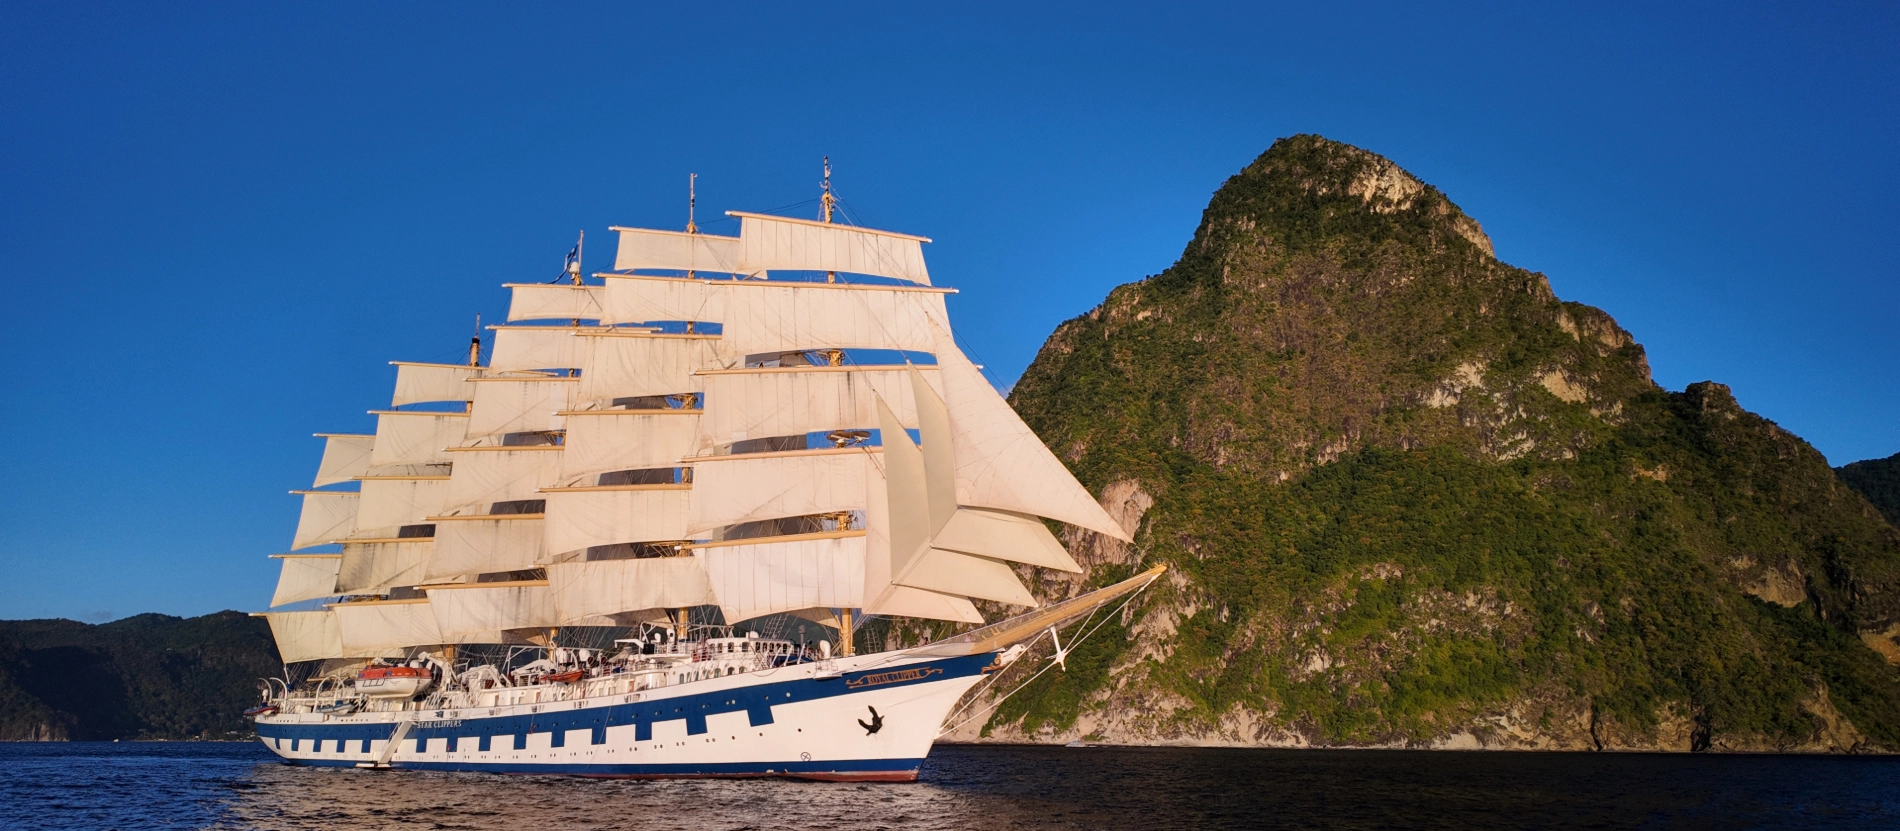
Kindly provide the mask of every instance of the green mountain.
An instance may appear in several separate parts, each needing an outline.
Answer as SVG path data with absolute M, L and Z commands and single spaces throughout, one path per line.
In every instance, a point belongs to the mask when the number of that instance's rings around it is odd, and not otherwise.
M 1900 452 L 1884 459 L 1867 460 L 1851 463 L 1835 470 L 1842 481 L 1866 497 L 1893 525 L 1900 527 Z
M 1165 561 L 1169 578 L 994 713 L 982 730 L 991 739 L 1302 745 L 1893 750 L 1900 747 L 1900 674 L 1883 657 L 1900 659 L 1900 535 L 1803 440 L 1742 408 L 1724 386 L 1706 381 L 1672 393 L 1651 381 L 1643 348 L 1604 311 L 1555 298 L 1545 276 L 1498 261 L 1480 225 L 1442 194 L 1381 156 L 1312 135 L 1284 138 L 1218 189 L 1178 263 L 1162 273 L 1114 289 L 1100 306 L 1058 327 L 1012 392 L 1021 415 L 1137 535 L 1132 548 L 1088 533 L 1069 537 L 1089 576 L 1082 582 L 1044 581 L 1043 596 L 1060 596 Z M 1019 667 L 997 689 L 1021 684 Z
M 264 620 L 229 611 L 188 619 L 148 613 L 97 626 L 63 619 L 0 621 L 0 740 L 62 740 L 226 738 L 250 734 L 252 727 L 241 711 L 257 702 L 258 678 L 282 675 L 275 646 Z

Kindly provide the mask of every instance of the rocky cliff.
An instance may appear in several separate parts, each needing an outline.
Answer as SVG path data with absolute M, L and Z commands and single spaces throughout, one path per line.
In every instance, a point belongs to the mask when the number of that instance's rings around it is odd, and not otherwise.
M 1038 591 L 1057 598 L 1164 561 L 1170 577 L 1088 639 L 1067 661 L 955 736 L 966 739 L 1250 745 L 1862 750 L 1900 749 L 1900 548 L 1900 535 L 1804 441 L 1742 408 L 1724 386 L 1706 381 L 1674 393 L 1652 383 L 1642 347 L 1604 311 L 1555 298 L 1545 276 L 1500 262 L 1481 227 L 1441 193 L 1379 155 L 1314 136 L 1284 138 L 1219 188 L 1179 262 L 1164 272 L 1114 289 L 1100 306 L 1056 329 L 1013 391 L 1012 404 L 1137 537 L 1133 546 L 1073 532 L 1068 541 L 1090 571 L 1082 580 L 1044 579 Z M 994 690 L 1020 685 L 1030 669 L 1020 664 Z

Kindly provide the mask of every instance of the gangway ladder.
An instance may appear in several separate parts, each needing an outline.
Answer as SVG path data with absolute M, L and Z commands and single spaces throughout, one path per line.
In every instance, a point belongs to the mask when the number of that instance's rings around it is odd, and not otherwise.
M 372 762 L 360 762 L 354 765 L 358 768 L 373 769 L 386 769 L 390 767 L 389 763 L 402 742 L 416 724 L 413 720 L 404 720 L 398 724 L 389 741 L 381 751 L 377 759 Z

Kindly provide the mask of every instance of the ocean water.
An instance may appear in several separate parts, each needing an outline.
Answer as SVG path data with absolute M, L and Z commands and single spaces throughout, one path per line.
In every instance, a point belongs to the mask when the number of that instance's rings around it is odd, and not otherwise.
M 461 829 L 525 831 L 568 829 L 915 829 L 1251 829 L 1692 828 L 1697 829 L 1900 828 L 1900 759 L 1870 757 L 1730 756 L 947 746 L 933 752 L 918 783 L 868 785 L 765 780 L 633 781 L 299 768 L 281 764 L 260 745 L 231 743 L 0 744 L 0 829 Z

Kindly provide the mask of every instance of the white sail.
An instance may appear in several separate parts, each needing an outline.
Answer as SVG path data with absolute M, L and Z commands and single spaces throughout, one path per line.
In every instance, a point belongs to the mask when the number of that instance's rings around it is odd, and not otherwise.
M 269 605 L 273 607 L 338 594 L 336 586 L 341 554 L 281 554 L 272 556 L 281 562 L 279 579 Z
M 313 487 L 319 487 L 349 481 L 368 472 L 374 439 L 374 435 L 336 434 L 315 434 L 326 440 L 325 447 Z
M 724 318 L 723 295 L 714 290 L 715 282 L 701 279 L 636 275 L 602 275 L 606 280 L 603 298 L 602 324 L 624 324 L 669 321 L 721 322 Z
M 722 457 L 693 457 L 695 497 L 691 501 L 687 533 L 696 534 L 736 524 L 769 519 L 856 510 L 864 508 L 864 469 L 876 447 L 839 450 L 815 450 Z
M 693 373 L 699 369 L 719 367 L 724 363 L 718 355 L 718 336 L 596 332 L 582 335 L 581 340 L 585 342 L 585 371 L 580 380 L 578 399 L 606 404 L 614 399 L 675 394 L 699 391 L 701 382 Z
M 701 561 L 728 624 L 774 613 L 817 607 L 856 608 L 863 605 L 865 542 L 863 532 L 827 533 L 696 545 L 693 555 Z
M 353 491 L 292 491 L 303 498 L 298 524 L 291 547 L 295 550 L 329 543 L 347 537 L 353 529 L 360 494 Z
M 725 314 L 719 349 L 727 356 L 823 348 L 928 351 L 933 348 L 932 328 L 947 323 L 942 290 L 916 287 L 749 281 L 709 284 L 724 297 Z
M 732 237 L 614 226 L 611 230 L 620 233 L 614 268 L 620 271 L 643 269 L 732 273 L 739 269 L 741 239 Z
M 350 541 L 344 543 L 334 581 L 335 594 L 379 594 L 399 586 L 412 586 L 422 582 L 424 568 L 434 549 L 434 540 L 428 537 L 398 538 L 390 537 L 372 541 Z
M 1001 602 L 1014 605 L 1034 607 L 1039 604 L 1006 562 L 932 547 L 925 551 L 901 578 L 893 578 L 898 584 L 947 594 Z
M 352 536 L 395 536 L 402 526 L 424 523 L 426 517 L 443 513 L 448 506 L 449 476 L 429 476 L 425 477 L 364 477 L 361 481 L 361 495 Z
M 557 563 L 546 567 L 557 616 L 564 625 L 581 625 L 598 617 L 609 617 L 627 623 L 649 620 L 654 611 L 714 604 L 717 599 L 699 559 L 694 557 L 665 557 Z
M 608 410 L 591 410 L 569 413 L 562 455 L 562 481 L 577 484 L 595 484 L 591 481 L 580 481 L 582 477 L 605 472 L 677 467 L 681 459 L 689 454 L 700 413 L 696 410 L 679 410 L 635 412 Z
M 552 557 L 596 546 L 629 543 L 669 541 L 685 539 L 689 503 L 691 499 L 690 486 L 654 485 L 633 485 L 549 490 L 546 494 L 545 550 Z
M 864 613 L 981 624 L 985 620 L 967 597 L 897 585 L 891 582 L 891 514 L 884 472 L 874 465 L 867 467 L 865 590 L 862 608 Z
M 409 464 L 443 464 L 452 461 L 445 449 L 461 444 L 464 439 L 468 418 L 467 413 L 455 413 L 420 411 L 375 411 L 377 426 L 371 461 L 373 468 Z
M 546 446 L 457 448 L 457 461 L 448 486 L 446 503 L 452 510 L 465 515 L 488 513 L 494 503 L 541 499 L 540 488 L 554 486 L 560 477 L 562 449 L 559 445 Z
M 428 599 L 416 599 L 365 601 L 337 604 L 330 607 L 336 618 L 343 652 L 351 656 L 401 656 L 409 647 L 443 644 Z
M 945 334 L 936 349 L 953 437 L 958 498 L 961 504 L 1045 517 L 1094 531 L 1119 540 L 1132 541 L 1127 532 L 1098 504 Z
M 876 402 L 881 393 L 906 428 L 918 426 L 910 389 L 912 372 L 900 367 L 845 367 L 809 366 L 702 371 L 706 395 L 705 414 L 700 418 L 693 448 L 695 454 L 710 454 L 722 446 L 749 439 L 796 435 L 836 429 L 872 429 L 878 427 Z M 918 374 L 935 376 L 934 370 Z
M 510 635 L 511 630 L 545 630 L 562 624 L 555 613 L 552 594 L 546 581 L 521 581 L 517 582 L 478 583 L 428 587 L 427 596 L 443 643 L 502 643 L 523 641 L 527 638 Z
M 927 388 L 916 389 L 917 407 L 924 426 L 925 447 L 919 448 L 895 423 L 893 412 L 880 401 L 880 418 L 883 425 L 887 483 L 889 535 L 889 580 L 892 584 L 940 593 L 1031 606 L 1037 603 L 1008 566 L 1000 561 L 934 547 L 934 536 L 951 521 L 958 509 L 955 503 L 941 402 L 934 401 L 935 393 Z
M 463 383 L 482 374 L 482 368 L 463 365 L 391 361 L 398 371 L 391 407 L 398 407 L 417 403 L 461 401 L 470 400 L 470 392 Z
M 475 439 L 510 433 L 557 431 L 563 428 L 564 420 L 560 413 L 572 408 L 580 379 L 572 377 L 540 376 L 514 377 L 485 377 L 468 384 L 473 390 L 473 404 L 468 415 L 465 439 Z
M 831 271 L 887 277 L 928 285 L 929 278 L 920 247 L 928 238 L 842 225 L 733 211 L 727 214 L 742 218 L 740 241 L 742 270 L 748 273 L 770 270 Z
M 574 335 L 597 327 L 515 325 L 511 326 L 492 326 L 494 344 L 488 369 L 489 375 L 502 372 L 577 368 L 584 366 L 583 342 Z
M 913 402 L 920 424 L 921 456 L 924 464 L 926 501 L 930 532 L 933 537 L 945 527 L 958 508 L 955 480 L 955 461 L 947 408 L 938 392 L 924 383 L 920 372 L 913 368 L 909 371 L 913 377 Z M 894 411 L 887 408 L 880 411 L 880 418 L 890 421 Z M 909 444 L 909 436 L 900 437 L 904 443 Z
M 886 485 L 887 509 L 884 527 L 888 529 L 889 578 L 893 583 L 904 584 L 903 577 L 919 557 L 928 550 L 936 528 L 931 512 L 925 459 L 921 450 L 898 425 L 886 401 L 879 400 L 881 431 L 884 435 L 883 470 Z
M 345 653 L 342 645 L 338 620 L 330 610 L 317 611 L 277 612 L 263 614 L 269 625 L 282 662 L 287 664 L 344 657 Z
M 1080 568 L 1039 519 L 1025 515 L 959 505 L 955 478 L 956 462 L 951 421 L 947 406 L 936 390 L 926 385 L 917 369 L 911 369 L 914 406 L 919 420 L 926 500 L 932 548 L 1056 569 L 1073 573 L 1080 573 Z M 948 583 L 914 575 L 900 582 L 948 591 Z M 999 575 L 998 569 L 980 564 L 963 563 L 968 568 Z M 961 592 L 997 601 L 1006 598 L 977 591 Z M 1006 595 L 1021 598 L 997 581 L 993 581 Z M 932 555 L 939 562 L 956 559 Z M 1011 577 L 1008 584 L 1020 587 Z M 889 419 L 888 409 L 881 417 Z
M 504 284 L 511 292 L 511 301 L 506 320 L 510 322 L 533 320 L 597 320 L 601 317 L 603 287 L 598 285 L 560 284 Z
M 932 547 L 1015 562 L 1072 573 L 1080 573 L 1081 569 L 1068 552 L 1043 523 L 1035 517 L 994 510 L 960 507 L 945 526 L 932 539 Z
M 434 549 L 425 566 L 422 580 L 439 581 L 477 574 L 524 570 L 536 567 L 542 559 L 544 522 L 541 516 L 524 514 L 487 517 L 437 517 Z
M 385 655 L 439 643 L 518 642 L 528 632 L 561 626 L 621 625 L 664 618 L 668 610 L 714 603 L 732 622 L 780 612 L 823 618 L 854 607 L 870 614 L 981 623 L 973 599 L 1034 606 L 1017 568 L 1080 569 L 1045 522 L 1052 519 L 1124 540 L 1128 537 L 951 342 L 943 289 L 931 287 L 918 236 L 737 212 L 743 223 L 738 238 L 621 228 L 615 273 L 600 285 L 510 284 L 509 325 L 496 326 L 490 367 L 399 362 L 393 405 L 470 401 L 469 412 L 379 411 L 375 436 L 328 436 L 317 487 L 357 479 L 361 492 L 307 491 L 294 547 L 342 542 L 341 555 L 286 556 L 273 604 L 422 586 L 429 600 L 335 604 L 328 617 L 301 618 L 297 655 Z M 936 354 L 936 366 L 793 366 L 779 354 L 815 350 L 889 350 Z M 883 432 L 883 445 L 731 454 L 735 444 L 773 438 L 801 447 L 806 436 L 870 428 Z M 839 531 L 756 538 L 747 522 L 836 514 Z M 869 275 L 872 281 L 784 279 L 793 271 Z M 668 547 L 682 544 L 693 556 L 604 560 Z M 547 583 L 475 581 L 544 568 Z M 616 484 L 672 479 L 658 470 L 689 468 L 690 484 Z M 663 408 L 655 398 L 693 393 L 685 409 Z M 682 321 L 688 333 L 662 333 L 648 323 Z

